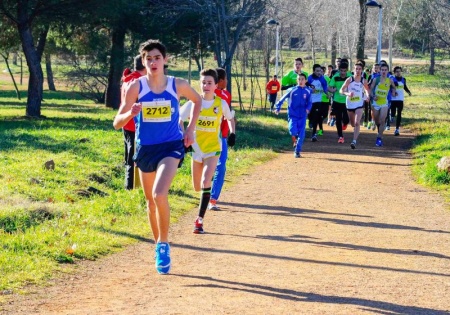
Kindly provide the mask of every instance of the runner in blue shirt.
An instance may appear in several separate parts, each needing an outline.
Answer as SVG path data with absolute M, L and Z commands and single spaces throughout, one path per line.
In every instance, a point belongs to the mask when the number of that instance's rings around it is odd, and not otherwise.
M 306 75 L 302 73 L 297 76 L 298 86 L 290 88 L 287 92 L 278 102 L 275 106 L 277 116 L 285 100 L 288 100 L 288 124 L 289 132 L 292 137 L 294 145 L 294 158 L 300 158 L 301 149 L 304 141 L 306 129 L 306 122 L 307 116 L 311 109 L 312 105 L 311 97 L 312 93 L 311 89 L 306 86 Z
M 133 118 L 136 125 L 136 153 L 133 158 L 139 170 L 139 175 L 146 202 L 148 217 L 156 245 L 155 253 L 156 259 L 155 265 L 158 273 L 163 274 L 169 273 L 171 266 L 169 238 L 170 210 L 168 198 L 170 186 L 185 153 L 185 148 L 194 143 L 194 131 L 202 104 L 201 97 L 185 80 L 164 75 L 164 66 L 167 62 L 166 47 L 157 40 L 148 40 L 140 45 L 140 53 L 143 63 L 148 73 L 135 81 L 126 89 L 125 100 L 121 105 L 112 125 L 117 129 L 122 127 Z M 191 119 L 185 131 L 180 127 L 179 112 L 179 97 L 185 97 L 194 103 L 190 115 Z

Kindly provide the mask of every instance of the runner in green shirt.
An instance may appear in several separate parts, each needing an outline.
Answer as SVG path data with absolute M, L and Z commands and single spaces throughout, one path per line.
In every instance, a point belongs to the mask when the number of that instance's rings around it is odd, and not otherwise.
M 301 59 L 300 57 L 295 59 L 294 64 L 294 69 L 289 72 L 289 73 L 282 77 L 281 84 L 282 85 L 281 90 L 285 90 L 289 89 L 289 88 L 297 85 L 297 78 L 298 74 L 303 73 L 307 77 L 308 77 L 308 73 L 304 71 L 302 71 L 303 64 L 302 57 Z
M 335 115 L 336 119 L 336 124 L 338 136 L 338 143 L 344 143 L 343 130 L 346 130 L 349 122 L 349 117 L 347 112 L 346 103 L 346 96 L 339 93 L 339 91 L 345 82 L 347 78 L 352 76 L 348 74 L 348 63 L 342 62 L 340 64 L 338 75 L 336 75 L 331 78 L 328 90 L 329 91 L 334 93 L 333 99 L 332 110 L 332 115 Z

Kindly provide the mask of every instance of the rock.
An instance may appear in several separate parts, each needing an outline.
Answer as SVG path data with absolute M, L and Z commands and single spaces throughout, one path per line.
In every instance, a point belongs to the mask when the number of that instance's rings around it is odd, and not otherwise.
M 439 171 L 443 171 L 449 173 L 450 173 L 450 156 L 446 157 L 442 157 L 440 161 L 438 162 L 437 167 Z
M 31 184 L 41 184 L 41 180 L 40 180 L 36 178 L 31 178 L 30 181 Z
M 75 191 L 75 192 L 78 196 L 88 198 L 93 196 L 94 195 L 99 195 L 102 197 L 108 196 L 108 194 L 93 187 L 90 186 L 86 189 L 80 189 Z
M 276 63 L 276 57 L 274 56 L 270 58 L 269 62 L 271 65 L 275 65 Z M 278 60 L 278 65 L 280 66 L 284 64 L 286 64 L 280 60 Z
M 90 186 L 90 187 L 87 188 L 87 192 L 88 191 L 92 194 L 96 194 L 101 196 L 103 197 L 108 196 L 108 194 L 95 188 Z
M 90 174 L 88 178 L 90 181 L 94 181 L 100 184 L 107 182 L 107 179 L 99 175 L 95 174 Z
M 90 139 L 86 138 L 82 138 L 78 140 L 80 141 L 78 142 L 83 143 L 90 142 Z
M 44 165 L 45 169 L 50 170 L 54 170 L 55 168 L 55 162 L 52 160 L 50 160 L 46 162 L 45 163 Z

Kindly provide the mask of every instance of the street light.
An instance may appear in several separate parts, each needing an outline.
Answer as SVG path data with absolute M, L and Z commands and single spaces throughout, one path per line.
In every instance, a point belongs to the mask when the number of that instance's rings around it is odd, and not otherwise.
M 379 20 L 378 33 L 377 52 L 376 62 L 379 63 L 381 59 L 381 51 L 382 31 L 382 5 L 373 0 L 369 1 L 367 1 L 365 5 L 370 8 L 371 7 L 378 7 L 379 9 Z
M 279 76 L 278 75 L 279 55 L 279 31 L 280 23 L 277 21 L 273 19 L 271 19 L 266 22 L 267 25 L 276 25 L 276 50 L 275 71 L 275 75 Z

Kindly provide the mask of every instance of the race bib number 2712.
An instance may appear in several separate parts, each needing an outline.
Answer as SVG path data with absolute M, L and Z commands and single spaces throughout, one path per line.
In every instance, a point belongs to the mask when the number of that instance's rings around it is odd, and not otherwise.
M 171 104 L 170 100 L 166 100 L 162 101 L 142 102 L 142 108 L 143 122 L 166 122 L 171 121 Z

